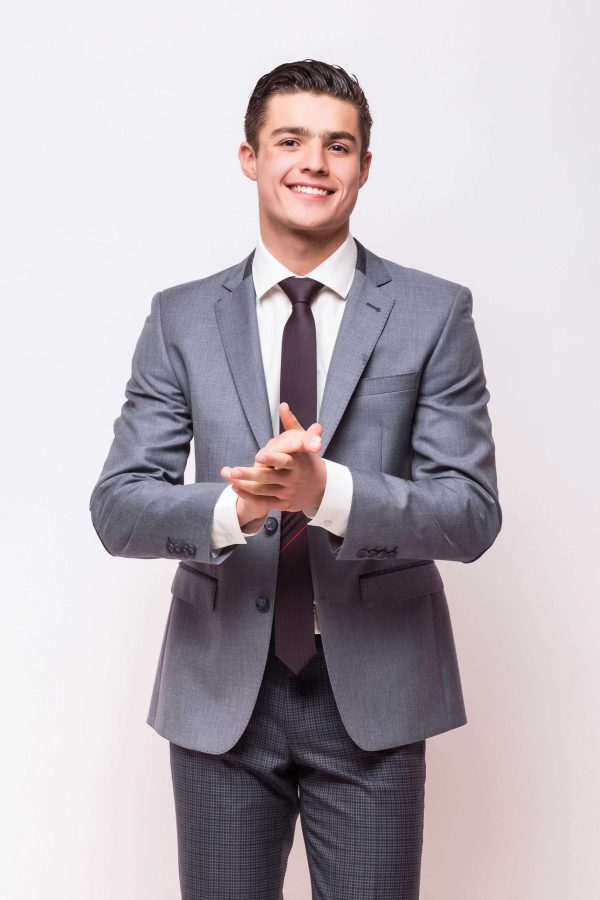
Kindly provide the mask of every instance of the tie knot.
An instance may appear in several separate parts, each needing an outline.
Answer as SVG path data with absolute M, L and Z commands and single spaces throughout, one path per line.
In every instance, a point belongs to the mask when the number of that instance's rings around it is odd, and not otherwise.
M 301 277 L 291 276 L 284 279 L 278 283 L 293 304 L 298 303 L 303 303 L 310 304 L 322 287 L 322 283 L 314 279 L 307 277 Z

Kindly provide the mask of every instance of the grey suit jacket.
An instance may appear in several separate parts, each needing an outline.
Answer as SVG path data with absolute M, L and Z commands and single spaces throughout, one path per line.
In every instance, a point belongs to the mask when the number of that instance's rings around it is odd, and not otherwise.
M 436 560 L 475 561 L 493 544 L 501 525 L 488 394 L 469 288 L 381 258 L 358 243 L 357 265 L 327 376 L 319 419 L 323 426 L 322 455 L 350 467 L 354 494 L 344 539 L 316 526 L 308 529 L 310 559 L 325 658 L 338 709 L 350 737 L 363 749 L 378 750 L 423 739 L 467 722 L 447 600 Z M 275 597 L 281 513 L 273 510 L 260 534 L 213 557 L 209 544 L 214 505 L 226 483 L 219 474 L 222 465 L 252 465 L 257 450 L 273 436 L 257 326 L 250 257 L 214 275 L 157 292 L 136 347 L 124 405 L 114 427 L 114 440 L 90 501 L 91 519 L 103 546 L 112 556 L 179 559 L 147 720 L 160 735 L 185 747 L 218 754 L 232 747 L 244 731 L 255 704 L 267 658 Z M 195 456 L 195 484 L 182 483 L 192 437 Z

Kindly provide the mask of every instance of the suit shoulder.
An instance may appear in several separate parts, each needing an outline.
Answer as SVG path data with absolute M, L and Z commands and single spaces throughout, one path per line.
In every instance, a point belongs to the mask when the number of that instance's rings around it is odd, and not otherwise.
M 216 294 L 223 289 L 223 283 L 235 278 L 236 274 L 241 272 L 246 258 L 242 261 L 206 276 L 162 289 L 160 293 L 162 303 L 171 306 L 192 301 L 196 303 L 203 300 L 209 301 L 215 299 Z
M 382 258 L 384 264 L 395 282 L 397 280 L 405 286 L 413 289 L 442 297 L 446 296 L 453 299 L 461 288 L 468 290 L 465 285 L 443 277 L 416 268 L 410 267 Z

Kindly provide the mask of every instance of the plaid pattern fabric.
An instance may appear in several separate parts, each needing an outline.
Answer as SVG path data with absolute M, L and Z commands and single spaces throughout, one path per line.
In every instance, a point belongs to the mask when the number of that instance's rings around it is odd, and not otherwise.
M 273 639 L 256 705 L 244 733 L 230 750 L 222 754 L 211 754 L 185 748 L 170 742 L 170 757 L 175 801 L 182 900 L 283 900 L 282 887 L 298 813 L 300 816 L 315 900 L 418 900 L 423 832 L 425 776 L 425 740 L 379 751 L 363 751 L 348 736 L 337 709 L 327 673 L 321 636 L 316 634 L 317 654 L 297 676 L 274 655 Z

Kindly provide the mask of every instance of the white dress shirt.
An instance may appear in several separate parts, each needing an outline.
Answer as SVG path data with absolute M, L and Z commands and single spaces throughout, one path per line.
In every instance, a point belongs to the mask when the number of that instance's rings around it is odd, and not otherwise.
M 292 303 L 278 283 L 285 278 L 295 275 L 270 253 L 259 235 L 252 266 L 252 276 L 256 293 L 256 313 L 274 436 L 279 434 L 279 412 L 282 333 L 286 322 L 292 311 Z M 311 304 L 316 330 L 317 374 L 317 422 L 329 366 L 345 306 L 345 299 L 354 278 L 357 254 L 356 243 L 349 233 L 347 238 L 331 255 L 305 276 L 321 281 L 324 286 Z M 341 537 L 345 536 L 352 499 L 353 487 L 350 469 L 330 460 L 324 459 L 326 467 L 326 486 L 320 507 L 303 511 L 310 520 L 309 525 L 323 527 Z M 246 538 L 258 534 L 262 529 L 266 516 L 248 523 L 241 530 L 236 510 L 237 496 L 229 482 L 215 504 L 211 540 L 211 547 L 214 558 L 223 547 L 238 543 L 247 543 Z M 320 633 L 316 605 L 314 611 L 315 632 Z M 237 461 L 223 462 L 235 466 Z

